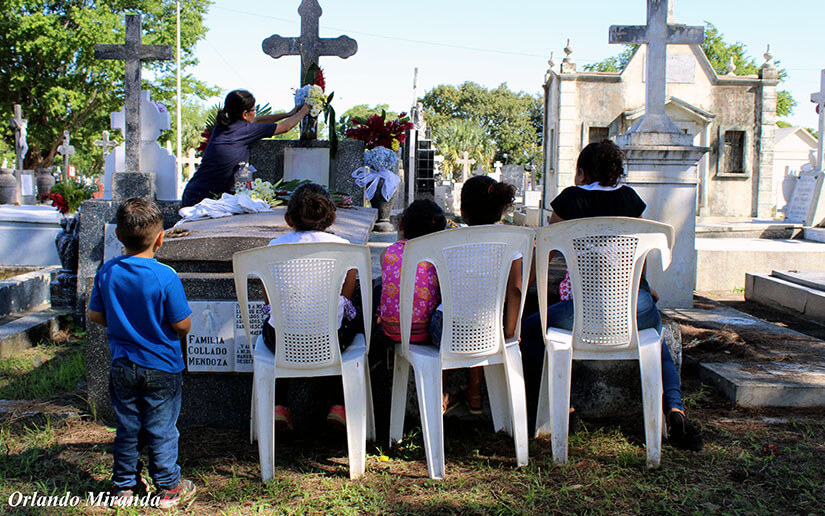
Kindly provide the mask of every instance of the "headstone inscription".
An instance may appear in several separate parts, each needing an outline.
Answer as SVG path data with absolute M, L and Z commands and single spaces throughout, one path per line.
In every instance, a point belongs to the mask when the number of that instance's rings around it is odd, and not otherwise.
M 229 301 L 191 301 L 189 307 L 193 310 L 192 319 L 192 328 L 187 337 L 186 348 L 186 367 L 189 372 L 253 372 L 251 349 L 247 341 L 238 303 Z M 251 337 L 256 339 L 264 322 L 263 302 L 249 302 Z
M 57 153 L 63 157 L 63 174 L 65 174 L 62 179 L 69 179 L 69 157 L 75 154 L 75 150 L 74 146 L 70 145 L 70 134 L 68 130 L 64 130 L 62 144 L 57 149 Z
M 825 174 L 821 171 L 802 171 L 797 179 L 791 199 L 786 208 L 785 221 L 800 224 L 807 226 L 817 225 L 817 223 L 822 221 L 822 216 L 823 204 L 821 195 L 823 187 L 823 177 Z
M 125 158 L 125 172 L 131 174 L 148 174 L 142 178 L 117 178 L 123 180 L 123 191 L 115 186 L 112 197 L 116 200 L 124 199 L 135 196 L 154 196 L 154 179 L 151 175 L 151 171 L 145 172 L 141 166 L 141 70 L 143 60 L 172 60 L 172 47 L 168 45 L 142 45 L 142 15 L 129 13 L 126 17 L 126 28 L 125 43 L 121 45 L 107 44 L 95 44 L 95 59 L 112 59 L 125 61 L 125 78 L 124 83 L 125 99 L 124 116 Z

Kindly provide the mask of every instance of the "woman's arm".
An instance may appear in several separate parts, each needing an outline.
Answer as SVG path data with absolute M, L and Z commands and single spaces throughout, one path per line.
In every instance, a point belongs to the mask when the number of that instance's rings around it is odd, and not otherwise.
M 299 112 L 301 106 L 295 106 L 291 111 L 259 116 L 254 119 L 254 123 L 274 123 L 294 115 Z
M 310 112 L 310 107 L 306 104 L 305 104 L 299 108 L 298 111 L 287 117 L 282 122 L 278 123 L 275 131 L 273 135 L 281 134 L 287 132 L 297 125 L 301 120 L 306 115 Z
M 514 335 L 520 308 L 522 285 L 522 258 L 518 258 L 512 262 L 508 279 L 505 301 L 504 332 L 506 338 L 512 338 Z

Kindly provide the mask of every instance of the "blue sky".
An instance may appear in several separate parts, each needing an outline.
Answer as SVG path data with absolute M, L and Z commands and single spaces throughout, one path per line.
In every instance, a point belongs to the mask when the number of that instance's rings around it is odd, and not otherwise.
M 324 12 L 320 20 L 321 37 L 350 36 L 358 41 L 359 51 L 347 60 L 331 57 L 320 59 L 327 76 L 327 90 L 337 92 L 334 105 L 339 114 L 355 104 L 388 103 L 393 110 L 408 110 L 413 100 L 413 68 L 419 67 L 418 95 L 439 84 L 457 84 L 469 80 L 492 88 L 505 81 L 511 89 L 539 93 L 551 50 L 557 63 L 561 62 L 566 39 L 570 38 L 578 67 L 620 52 L 621 46 L 607 44 L 610 24 L 644 25 L 646 0 L 591 0 L 587 1 L 513 0 L 506 2 L 454 0 L 319 0 Z M 822 36 L 825 23 L 825 0 L 791 0 L 783 3 L 758 0 L 676 0 L 675 13 L 676 22 L 701 26 L 705 20 L 714 23 L 729 42 L 740 41 L 760 64 L 767 43 L 780 65 L 788 70 L 788 79 L 779 86 L 790 91 L 798 103 L 788 122 L 814 128 L 818 123 L 809 96 L 819 89 L 819 70 L 825 67 L 825 40 Z M 297 8 L 301 0 L 215 0 L 205 22 L 210 31 L 196 49 L 200 63 L 193 71 L 196 76 L 227 91 L 237 88 L 250 89 L 261 102 L 270 102 L 275 108 L 290 109 L 292 92 L 299 79 L 299 57 L 283 57 L 275 61 L 261 51 L 261 41 L 270 35 L 297 36 L 301 28 Z

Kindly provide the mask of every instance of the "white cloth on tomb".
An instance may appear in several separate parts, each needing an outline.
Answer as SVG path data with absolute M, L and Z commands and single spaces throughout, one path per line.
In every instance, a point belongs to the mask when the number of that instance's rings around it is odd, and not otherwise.
M 181 208 L 178 213 L 183 219 L 176 224 L 176 226 L 184 222 L 214 218 L 220 218 L 243 213 L 257 213 L 271 211 L 271 208 L 267 202 L 260 200 L 251 198 L 243 194 L 235 195 L 224 193 L 220 199 L 205 199 L 193 206 Z

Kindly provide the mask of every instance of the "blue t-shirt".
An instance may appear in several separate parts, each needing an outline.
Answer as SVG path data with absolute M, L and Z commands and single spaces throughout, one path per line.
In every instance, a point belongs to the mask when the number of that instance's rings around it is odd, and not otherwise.
M 256 141 L 273 136 L 278 125 L 274 123 L 252 123 L 240 120 L 231 124 L 226 128 L 216 123 L 206 148 L 199 168 L 187 185 L 187 190 L 209 194 L 218 194 L 231 192 L 234 187 L 234 173 L 239 162 L 249 161 L 249 147 Z
M 96 275 L 89 305 L 90 310 L 104 313 L 107 323 L 107 333 L 113 361 L 119 358 L 126 358 L 138 365 L 171 373 L 181 372 L 185 367 L 179 339 L 170 324 L 182 321 L 192 313 L 186 299 L 182 283 L 174 270 L 154 259 L 124 255 L 111 259 L 103 265 Z

